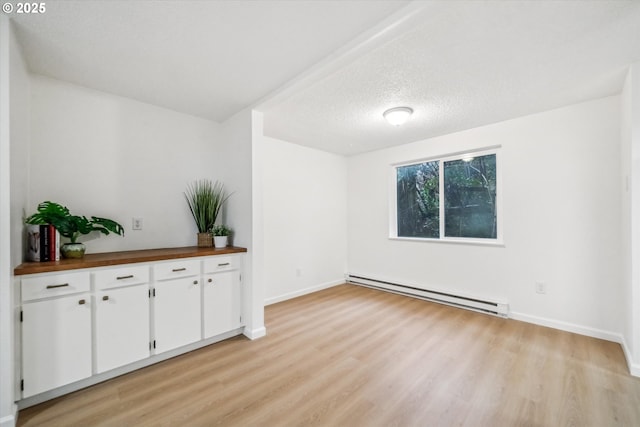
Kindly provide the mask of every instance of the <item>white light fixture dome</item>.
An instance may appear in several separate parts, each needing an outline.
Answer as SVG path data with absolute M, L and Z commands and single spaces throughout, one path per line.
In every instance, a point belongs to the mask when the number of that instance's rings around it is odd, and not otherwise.
M 413 112 L 412 108 L 406 107 L 396 107 L 385 111 L 383 114 L 384 118 L 392 125 L 399 126 L 405 123 L 409 119 Z

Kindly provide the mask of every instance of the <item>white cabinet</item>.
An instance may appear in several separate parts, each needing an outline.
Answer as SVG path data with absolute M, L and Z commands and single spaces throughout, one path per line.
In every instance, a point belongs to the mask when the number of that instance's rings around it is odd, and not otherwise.
M 204 275 L 203 280 L 203 335 L 205 339 L 238 328 L 242 326 L 242 293 L 240 277 L 240 260 L 238 256 L 214 257 L 203 262 Z
M 27 397 L 89 377 L 92 373 L 91 352 L 91 304 L 89 290 L 89 275 L 87 274 L 42 276 L 23 280 L 23 285 L 30 285 L 29 291 L 23 292 L 22 319 L 22 377 L 23 397 Z M 46 297 L 43 299 L 31 300 L 35 297 Z M 46 291 L 52 292 L 47 296 Z
M 95 372 L 100 373 L 149 357 L 150 353 L 149 345 L 150 341 L 149 300 L 149 266 L 138 266 L 126 268 L 116 268 L 98 271 L 93 273 L 94 299 L 94 342 Z
M 186 259 L 188 260 L 183 260 L 158 263 L 153 266 L 154 276 L 154 280 L 157 281 L 169 280 L 177 278 L 196 276 L 200 275 L 201 268 L 200 270 L 201 260 Z
M 78 389 L 120 374 L 217 341 L 236 333 L 241 333 L 243 297 L 241 282 L 243 248 L 235 248 L 218 255 L 200 255 L 201 250 L 192 250 L 195 255 L 170 257 L 176 250 L 167 250 L 167 258 L 156 259 L 161 250 L 149 251 L 152 261 L 120 263 L 121 254 L 114 254 L 113 263 L 90 267 L 80 267 L 60 272 L 53 272 L 22 273 L 20 280 L 21 322 L 20 333 L 23 389 L 22 398 L 40 403 L 45 395 L 49 398 L 61 395 L 63 391 Z M 145 251 L 135 251 L 135 256 L 146 257 Z
M 203 317 L 204 339 L 238 328 L 242 325 L 241 311 L 242 301 L 242 296 L 238 271 L 225 272 L 205 275 L 203 289 Z
M 94 289 L 99 290 L 111 289 L 140 284 L 149 284 L 149 268 L 146 264 L 141 266 L 127 267 L 122 266 L 108 269 L 94 271 L 92 274 Z
M 221 256 L 209 258 L 203 261 L 203 269 L 204 273 L 211 273 L 241 269 L 241 258 L 237 255 L 230 255 L 226 256 Z
M 148 284 L 144 284 L 121 288 L 99 291 L 95 292 L 95 343 L 96 373 L 100 373 L 149 357 L 150 353 L 149 348 L 150 339 L 149 334 L 149 291 Z
M 154 266 L 154 273 L 156 280 L 153 291 L 154 318 L 154 346 L 156 354 L 180 347 L 197 341 L 201 339 L 201 296 L 200 261 L 189 260 L 158 264 Z
M 85 272 L 70 273 L 47 275 L 39 275 L 31 277 L 26 277 L 22 279 L 22 287 L 21 298 L 23 303 L 46 298 L 50 298 L 90 291 L 90 280 L 89 273 Z

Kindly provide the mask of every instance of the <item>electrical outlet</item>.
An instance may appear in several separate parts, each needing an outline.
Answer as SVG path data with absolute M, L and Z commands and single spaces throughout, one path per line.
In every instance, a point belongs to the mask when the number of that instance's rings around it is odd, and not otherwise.
M 143 228 L 143 218 L 139 217 L 135 217 L 133 218 L 132 219 L 132 230 L 142 230 Z
M 546 283 L 541 281 L 536 281 L 535 284 L 535 292 L 538 294 L 546 294 Z

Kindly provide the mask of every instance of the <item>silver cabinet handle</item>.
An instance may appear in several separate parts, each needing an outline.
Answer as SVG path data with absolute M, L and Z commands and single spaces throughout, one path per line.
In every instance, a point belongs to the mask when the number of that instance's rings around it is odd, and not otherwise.
M 121 280 L 133 278 L 135 276 L 131 275 L 126 275 L 128 276 L 120 276 L 115 279 L 120 280 Z
M 176 268 L 178 269 L 173 269 L 172 272 L 177 272 L 184 271 L 187 269 L 185 268 Z
M 64 287 L 68 287 L 70 285 L 67 283 L 63 283 L 65 284 L 51 285 L 46 286 L 46 289 L 51 289 Z
M 219 263 L 218 265 L 219 267 L 231 265 L 230 264 L 229 262 L 225 263 Z

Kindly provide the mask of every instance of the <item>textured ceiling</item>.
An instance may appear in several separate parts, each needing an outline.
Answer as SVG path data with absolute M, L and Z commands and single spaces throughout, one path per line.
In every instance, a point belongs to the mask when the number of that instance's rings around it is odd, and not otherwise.
M 40 15 L 12 14 L 18 39 L 32 72 L 221 122 L 267 95 L 336 50 L 359 34 L 406 5 L 406 1 L 169 1 L 61 1 L 47 0 L 45 13 Z
M 270 136 L 333 152 L 347 155 L 410 142 L 521 116 L 591 99 L 619 93 L 629 64 L 640 60 L 640 2 L 423 2 L 421 12 L 404 29 L 404 33 L 385 42 L 320 80 L 303 85 L 283 102 L 265 109 L 265 131 Z M 382 112 L 394 106 L 408 106 L 416 110 L 410 122 L 400 127 L 392 127 L 383 120 Z
M 618 93 L 629 65 L 640 60 L 640 1 L 322 1 L 48 1 L 45 15 L 11 15 L 24 55 L 32 72 L 221 122 L 250 105 L 265 113 L 265 134 L 276 138 L 345 155 L 397 145 Z M 381 112 L 395 106 L 410 106 L 416 111 L 411 121 L 399 128 L 384 123 Z

